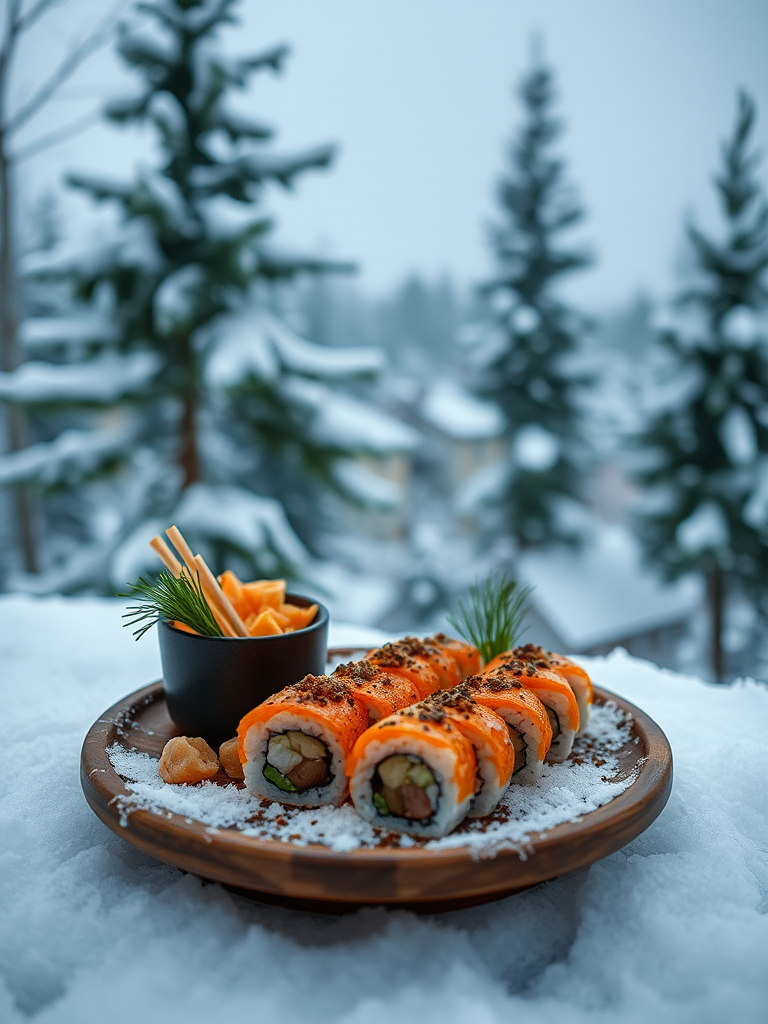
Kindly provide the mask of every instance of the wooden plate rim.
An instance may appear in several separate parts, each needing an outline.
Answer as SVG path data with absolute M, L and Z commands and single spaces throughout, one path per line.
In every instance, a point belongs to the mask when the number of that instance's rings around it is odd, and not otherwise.
M 227 854 L 245 853 L 276 866 L 295 864 L 322 872 L 326 868 L 410 870 L 418 874 L 426 868 L 465 869 L 478 863 L 478 852 L 467 846 L 438 849 L 363 848 L 341 853 L 319 844 L 297 845 L 283 841 L 243 835 L 232 828 L 210 832 L 207 824 L 167 811 L 161 816 L 143 809 L 130 811 L 127 825 L 121 825 L 115 798 L 130 795 L 122 779 L 115 771 L 106 753 L 123 721 L 132 713 L 163 696 L 162 681 L 156 681 L 121 699 L 101 715 L 86 735 L 81 755 L 81 781 L 85 797 L 96 814 L 114 833 L 162 860 L 191 870 L 195 854 L 209 857 L 216 851 L 216 861 L 226 860 Z M 613 701 L 633 718 L 646 750 L 630 787 L 603 806 L 585 814 L 579 821 L 564 822 L 543 833 L 531 833 L 526 846 L 532 857 L 568 849 L 575 839 L 603 840 L 603 848 L 596 855 L 588 849 L 572 850 L 560 871 L 535 879 L 539 881 L 583 866 L 619 848 L 647 828 L 665 806 L 671 789 L 673 769 L 671 748 L 662 730 L 644 711 L 610 691 L 594 687 L 597 702 Z M 503 847 L 489 857 L 480 856 L 481 862 L 494 861 L 499 867 L 498 880 L 481 882 L 462 891 L 479 895 L 511 888 L 502 865 L 521 860 L 519 850 Z M 219 871 L 213 862 L 207 878 L 250 887 L 242 879 L 233 881 L 233 871 Z M 171 834 L 189 849 L 186 857 L 156 839 L 157 833 Z M 333 898 L 341 902 L 358 902 L 361 896 L 340 895 Z M 410 897 L 425 902 L 439 899 L 435 895 Z M 530 861 L 524 876 L 537 874 Z M 373 902 L 399 902 L 398 898 L 377 899 Z M 329 655 L 347 653 L 331 650 Z

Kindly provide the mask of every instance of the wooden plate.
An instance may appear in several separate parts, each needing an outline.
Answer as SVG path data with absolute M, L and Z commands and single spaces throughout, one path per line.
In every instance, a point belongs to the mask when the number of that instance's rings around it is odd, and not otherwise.
M 177 732 L 167 713 L 161 681 L 133 693 L 106 711 L 88 732 L 81 754 L 81 782 L 87 801 L 99 818 L 121 838 L 163 861 L 268 902 L 336 913 L 369 904 L 403 905 L 429 913 L 469 906 L 505 896 L 583 867 L 619 849 L 647 828 L 663 809 L 672 786 L 672 754 L 667 740 L 660 728 L 636 706 L 608 692 L 595 687 L 595 702 L 613 701 L 632 717 L 632 737 L 616 754 L 622 778 L 635 771 L 637 777 L 622 794 L 575 822 L 562 823 L 545 833 L 533 833 L 525 860 L 514 850 L 502 850 L 492 857 L 474 858 L 468 848 L 432 849 L 362 849 L 341 853 L 319 845 L 298 846 L 287 842 L 246 836 L 235 830 L 206 831 L 207 825 L 166 811 L 162 816 L 143 810 L 134 810 L 123 825 L 114 798 L 129 793 L 105 753 L 114 742 L 158 757 L 168 739 Z

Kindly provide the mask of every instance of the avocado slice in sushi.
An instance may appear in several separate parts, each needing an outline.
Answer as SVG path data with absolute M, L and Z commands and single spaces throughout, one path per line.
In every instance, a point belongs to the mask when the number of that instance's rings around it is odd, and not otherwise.
M 297 788 L 287 777 L 283 775 L 273 766 L 267 763 L 264 767 L 263 772 L 264 776 L 271 782 L 280 789 L 287 792 L 297 792 Z

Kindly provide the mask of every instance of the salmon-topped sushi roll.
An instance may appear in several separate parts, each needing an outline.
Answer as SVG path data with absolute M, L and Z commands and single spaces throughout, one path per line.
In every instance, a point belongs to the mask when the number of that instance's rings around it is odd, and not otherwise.
M 461 686 L 452 691 L 440 691 L 425 699 L 422 706 L 439 710 L 447 715 L 458 729 L 473 745 L 477 763 L 477 775 L 476 790 L 469 813 L 469 817 L 483 817 L 493 810 L 508 788 L 515 766 L 515 749 L 506 723 L 497 713 L 472 699 Z
M 512 781 L 525 784 L 536 783 L 540 779 L 544 762 L 552 741 L 552 729 L 546 708 L 538 697 L 514 676 L 500 670 L 489 675 L 475 675 L 467 678 L 457 692 L 467 694 L 477 703 L 493 711 L 505 721 L 515 753 Z
M 398 642 L 398 646 L 413 656 L 427 660 L 437 673 L 441 689 L 450 689 L 456 686 L 461 682 L 463 675 L 456 659 L 453 655 L 429 638 L 422 640 L 409 636 Z
M 348 792 L 346 761 L 356 741 L 369 725 L 367 711 L 341 678 L 308 675 L 302 680 L 270 697 L 247 714 L 238 725 L 238 750 L 247 789 L 251 794 L 291 805 L 312 807 L 342 803 Z
M 579 728 L 579 710 L 573 689 L 563 676 L 548 667 L 545 660 L 528 657 L 517 657 L 513 650 L 494 657 L 482 674 L 489 675 L 500 669 L 513 675 L 537 695 L 546 708 L 552 729 L 552 742 L 546 760 L 555 763 L 564 761 L 570 754 L 575 736 Z
M 385 645 L 368 653 L 366 659 L 387 672 L 405 677 L 415 685 L 422 699 L 441 687 L 438 674 L 426 654 L 413 653 L 412 645 L 403 641 L 396 641 Z
M 338 665 L 332 676 L 340 678 L 346 683 L 354 697 L 366 708 L 370 725 L 402 709 L 420 701 L 420 695 L 414 683 L 404 676 L 388 672 L 367 660 Z
M 459 667 L 462 679 L 480 672 L 481 668 L 481 656 L 479 650 L 472 645 L 461 640 L 449 637 L 441 632 L 426 640 L 438 646 L 455 659 Z
M 590 707 L 593 701 L 593 686 L 589 675 L 585 670 L 568 658 L 563 655 L 534 646 L 529 644 L 515 649 L 515 655 L 522 657 L 533 657 L 536 661 L 543 660 L 554 671 L 565 678 L 573 690 L 579 709 L 579 731 L 583 731 L 588 722 Z
M 398 712 L 369 728 L 357 741 L 348 764 L 350 775 L 350 793 L 355 806 L 363 818 L 380 826 L 422 837 L 440 837 L 456 827 L 469 811 L 476 786 L 477 764 L 472 744 L 444 712 L 420 704 Z

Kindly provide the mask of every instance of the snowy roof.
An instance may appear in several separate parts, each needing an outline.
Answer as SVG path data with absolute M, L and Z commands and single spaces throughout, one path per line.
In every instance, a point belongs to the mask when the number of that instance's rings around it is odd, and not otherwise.
M 454 381 L 446 378 L 438 380 L 430 386 L 422 400 L 419 411 L 424 420 L 450 437 L 459 440 L 479 440 L 497 437 L 504 431 L 506 424 L 505 417 L 499 408 L 493 403 L 479 400 Z
M 522 554 L 519 559 L 520 574 L 535 587 L 533 599 L 538 610 L 572 650 L 581 650 L 622 639 L 685 618 L 698 606 L 702 595 L 701 581 L 696 577 L 685 577 L 671 585 L 664 583 L 643 565 L 639 545 L 628 529 L 617 525 L 600 525 L 581 551 L 558 548 Z

